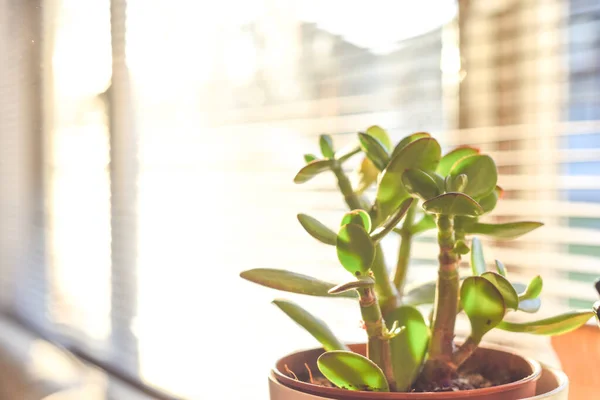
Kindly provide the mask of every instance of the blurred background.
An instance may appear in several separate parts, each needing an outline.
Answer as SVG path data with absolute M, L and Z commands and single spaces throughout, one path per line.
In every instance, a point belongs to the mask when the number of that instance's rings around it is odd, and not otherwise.
M 256 267 L 285 268 L 335 282 L 347 278 L 331 249 L 305 234 L 295 216 L 303 211 L 334 227 L 346 208 L 331 176 L 323 175 L 301 186 L 291 182 L 306 153 L 318 153 L 318 134 L 331 133 L 337 148 L 355 143 L 357 132 L 375 124 L 385 127 L 395 141 L 412 132 L 427 131 L 436 136 L 447 150 L 462 143 L 480 147 L 497 159 L 505 195 L 492 219 L 499 221 L 534 218 L 546 226 L 514 242 L 489 242 L 486 257 L 502 259 L 513 275 L 528 279 L 540 273 L 546 278 L 541 315 L 590 305 L 598 296 L 591 283 L 600 276 L 600 2 L 596 0 L 373 0 L 369 1 L 223 0 L 218 2 L 179 0 L 0 0 L 0 306 L 7 322 L 72 351 L 100 373 L 108 371 L 98 398 L 266 399 L 268 370 L 281 355 L 318 344 L 269 302 L 282 294 L 240 280 L 239 271 Z M 324 300 L 286 295 L 328 321 L 336 333 L 349 342 L 363 340 L 357 308 L 341 300 Z M 430 234 L 416 244 L 410 282 L 435 279 L 436 244 Z M 559 362 L 548 339 L 492 334 L 489 340 L 517 348 L 548 362 Z M 383 244 L 394 255 L 399 241 L 393 236 Z M 347 166 L 351 174 L 359 159 Z

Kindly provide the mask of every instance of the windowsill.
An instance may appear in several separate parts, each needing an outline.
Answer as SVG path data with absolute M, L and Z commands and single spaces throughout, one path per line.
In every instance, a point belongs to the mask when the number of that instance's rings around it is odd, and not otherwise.
M 3 372 L 0 376 L 0 399 L 33 398 L 48 400 L 73 400 L 77 399 L 96 400 L 102 400 L 112 398 L 120 399 L 143 400 L 156 398 L 143 392 L 103 370 L 84 361 L 70 352 L 41 338 L 10 317 L 0 315 L 0 367 Z

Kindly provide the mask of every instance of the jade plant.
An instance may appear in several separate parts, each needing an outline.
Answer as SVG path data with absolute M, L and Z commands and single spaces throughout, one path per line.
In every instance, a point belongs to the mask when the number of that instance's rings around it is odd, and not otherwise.
M 409 392 L 417 380 L 445 387 L 456 377 L 459 369 L 478 347 L 484 335 L 493 329 L 542 335 L 557 335 L 576 329 L 598 314 L 598 306 L 529 322 L 512 322 L 506 317 L 515 312 L 536 313 L 539 309 L 543 281 L 538 275 L 527 284 L 512 281 L 503 263 L 497 259 L 492 263 L 485 259 L 479 235 L 501 240 L 515 239 L 542 226 L 540 222 L 524 221 L 497 224 L 481 222 L 480 218 L 492 212 L 504 193 L 497 184 L 498 176 L 494 160 L 474 147 L 460 146 L 444 154 L 438 141 L 428 133 L 420 132 L 407 136 L 394 146 L 385 130 L 376 125 L 358 134 L 356 145 L 335 152 L 330 135 L 321 135 L 319 142 L 322 157 L 310 154 L 304 156 L 305 163 L 293 180 L 301 185 L 322 173 L 333 173 L 348 210 L 341 218 L 339 228 L 334 230 L 309 215 L 299 214 L 298 219 L 303 228 L 318 241 L 335 248 L 340 265 L 353 277 L 346 283 L 334 284 L 295 272 L 276 269 L 254 269 L 241 272 L 241 278 L 281 291 L 333 298 L 342 297 L 358 303 L 367 337 L 366 357 L 352 351 L 334 335 L 325 322 L 290 300 L 278 299 L 273 303 L 317 339 L 326 351 L 317 360 L 318 369 L 334 386 L 352 390 Z M 406 283 L 413 239 L 429 230 L 436 230 L 438 249 L 438 280 L 410 287 Z M 393 271 L 389 273 L 380 242 L 389 235 L 399 237 L 399 250 Z M 455 322 L 459 313 L 464 313 L 470 322 L 470 335 L 460 344 L 455 342 Z M 357 182 L 353 185 L 344 165 L 351 157 L 361 157 L 356 173 Z M 374 185 L 374 199 L 370 200 L 366 193 Z M 465 274 L 459 267 L 461 262 L 470 266 Z

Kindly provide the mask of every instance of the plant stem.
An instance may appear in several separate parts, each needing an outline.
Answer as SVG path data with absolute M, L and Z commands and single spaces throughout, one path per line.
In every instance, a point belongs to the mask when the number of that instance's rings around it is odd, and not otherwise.
M 376 248 L 376 253 L 374 261 L 371 267 L 375 281 L 375 290 L 377 294 L 379 303 L 384 314 L 395 309 L 400 303 L 400 298 L 396 289 L 391 283 L 388 271 L 385 262 L 381 245 L 377 243 Z M 337 179 L 339 188 L 344 197 L 346 203 L 351 210 L 358 209 L 368 209 L 368 207 L 364 207 L 358 195 L 355 193 L 349 180 L 339 164 L 336 164 L 332 169 Z
M 408 210 L 400 232 L 401 240 L 398 256 L 394 277 L 394 284 L 400 297 L 402 297 L 406 279 L 411 250 L 413 234 L 411 230 L 416 210 L 417 203 L 416 200 Z
M 339 164 L 337 164 L 332 167 L 332 171 L 333 171 L 337 179 L 339 188 L 343 196 L 346 203 L 351 210 L 359 209 L 363 209 L 365 208 L 362 203 L 360 198 L 354 191 L 352 187 L 351 183 L 349 179 L 344 172 Z
M 467 339 L 452 356 L 452 362 L 456 368 L 460 367 L 473 353 L 477 349 L 479 342 L 472 337 L 470 335 Z
M 438 223 L 439 265 L 432 334 L 429 357 L 425 370 L 429 377 L 435 380 L 445 380 L 456 370 L 452 364 L 454 329 L 455 325 L 459 290 L 458 257 L 453 250 L 455 241 L 452 216 L 438 215 Z
M 368 336 L 367 357 L 382 369 L 392 391 L 395 387 L 395 381 L 390 356 L 390 350 L 389 339 L 386 335 L 386 329 L 375 291 L 371 288 L 359 289 L 359 302 L 362 316 Z

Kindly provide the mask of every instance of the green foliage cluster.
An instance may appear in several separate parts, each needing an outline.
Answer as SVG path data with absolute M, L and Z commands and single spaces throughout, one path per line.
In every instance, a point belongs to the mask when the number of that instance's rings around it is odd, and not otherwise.
M 542 335 L 559 335 L 576 329 L 597 315 L 599 306 L 523 323 L 510 322 L 506 315 L 516 312 L 534 313 L 539 310 L 543 279 L 537 275 L 527 284 L 511 281 L 507 269 L 500 260 L 490 263 L 485 258 L 479 235 L 505 240 L 517 238 L 542 226 L 540 222 L 524 221 L 497 224 L 480 222 L 480 218 L 493 211 L 504 193 L 497 184 L 498 176 L 494 160 L 474 147 L 462 146 L 443 154 L 440 143 L 428 133 L 420 132 L 407 136 L 394 146 L 385 130 L 377 125 L 358 133 L 356 146 L 336 152 L 330 135 L 321 135 L 319 142 L 322 157 L 310 154 L 304 155 L 305 163 L 293 180 L 297 184 L 305 183 L 322 173 L 333 172 L 349 211 L 341 217 L 337 232 L 310 216 L 299 213 L 298 220 L 307 233 L 323 244 L 335 247 L 340 264 L 353 278 L 346 283 L 334 284 L 295 272 L 273 269 L 255 269 L 241 272 L 242 278 L 273 289 L 312 296 L 349 298 L 360 308 L 367 336 L 367 357 L 353 352 L 335 336 L 326 323 L 290 300 L 278 299 L 273 303 L 316 338 L 325 349 L 317 363 L 321 373 L 338 387 L 353 390 L 386 391 L 408 391 L 418 378 L 443 384 L 456 376 L 457 370 L 473 353 L 486 333 L 493 329 Z M 406 288 L 405 283 L 413 238 L 429 230 L 437 230 L 439 268 L 437 281 Z M 386 267 L 380 241 L 389 234 L 398 236 L 401 241 L 396 266 L 391 275 Z M 459 347 L 454 341 L 456 316 L 465 313 L 472 328 L 469 336 Z M 362 156 L 357 172 L 358 184 L 354 188 L 342 166 L 349 158 Z M 471 274 L 461 277 L 458 267 L 462 259 L 470 262 Z M 375 200 L 370 202 L 363 192 L 375 184 Z M 425 317 L 417 306 L 432 304 L 432 312 Z

